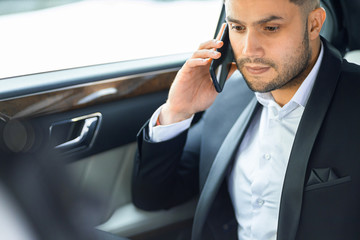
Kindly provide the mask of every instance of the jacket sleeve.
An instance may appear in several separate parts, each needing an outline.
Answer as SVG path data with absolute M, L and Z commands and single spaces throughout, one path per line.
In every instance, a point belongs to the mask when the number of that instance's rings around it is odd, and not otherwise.
M 197 195 L 199 191 L 199 169 L 200 133 L 203 124 L 199 121 L 196 125 L 172 139 L 157 143 L 150 142 L 147 135 L 148 131 L 148 123 L 146 123 L 137 136 L 138 143 L 138 147 L 135 158 L 132 183 L 132 200 L 136 207 L 146 210 L 152 210 L 167 209 L 177 205 L 183 203 Z

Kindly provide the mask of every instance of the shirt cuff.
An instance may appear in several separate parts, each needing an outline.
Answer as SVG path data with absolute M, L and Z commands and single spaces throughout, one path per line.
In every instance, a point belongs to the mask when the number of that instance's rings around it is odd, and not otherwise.
M 149 133 L 150 141 L 153 142 L 160 142 L 169 140 L 177 136 L 190 127 L 194 115 L 187 119 L 180 122 L 175 123 L 168 125 L 163 125 L 155 126 L 160 113 L 162 108 L 162 106 L 160 106 L 154 113 L 151 118 L 149 122 Z

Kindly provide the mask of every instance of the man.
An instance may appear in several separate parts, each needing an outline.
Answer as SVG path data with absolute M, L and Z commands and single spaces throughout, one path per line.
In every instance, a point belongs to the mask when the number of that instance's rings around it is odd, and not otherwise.
M 170 90 L 167 102 L 155 113 L 150 121 L 139 133 L 139 147 L 134 169 L 133 200 L 138 207 L 149 210 L 168 208 L 185 201 L 201 192 L 194 220 L 192 239 L 277 239 L 281 240 L 302 239 L 311 240 L 360 239 L 360 233 L 360 147 L 358 139 L 360 135 L 360 110 L 357 106 L 360 102 L 360 68 L 341 59 L 341 55 L 324 39 L 319 36 L 326 15 L 318 0 L 225 0 L 226 20 L 230 30 L 229 35 L 237 66 L 245 81 L 236 73 L 227 82 L 223 93 L 217 95 L 212 85 L 208 71 L 210 59 L 219 59 L 219 53 L 214 50 L 224 43 L 214 40 L 203 43 L 178 73 Z M 192 114 L 207 109 L 199 123 L 187 130 Z

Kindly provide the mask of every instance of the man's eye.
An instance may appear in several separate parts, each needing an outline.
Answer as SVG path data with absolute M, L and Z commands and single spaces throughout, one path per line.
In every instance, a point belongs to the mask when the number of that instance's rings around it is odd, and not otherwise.
M 279 27 L 277 26 L 269 26 L 265 27 L 265 30 L 269 32 L 275 32 L 279 30 Z
M 231 24 L 231 29 L 238 32 L 242 32 L 245 31 L 245 27 L 243 26 Z

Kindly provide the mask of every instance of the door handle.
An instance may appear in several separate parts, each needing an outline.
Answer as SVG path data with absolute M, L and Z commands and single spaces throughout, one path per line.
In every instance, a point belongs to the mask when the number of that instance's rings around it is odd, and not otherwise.
M 83 150 L 90 147 L 94 141 L 97 134 L 101 119 L 102 116 L 99 112 L 94 114 L 88 115 L 67 120 L 55 123 L 50 127 L 50 135 L 51 139 L 56 139 L 54 146 L 54 148 L 65 152 L 71 152 Z
M 84 124 L 80 133 L 80 135 L 73 139 L 63 143 L 56 146 L 54 147 L 57 149 L 64 149 L 81 147 L 82 144 L 90 141 L 93 133 L 97 123 L 98 119 L 97 117 L 93 117 L 84 120 Z

